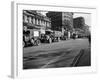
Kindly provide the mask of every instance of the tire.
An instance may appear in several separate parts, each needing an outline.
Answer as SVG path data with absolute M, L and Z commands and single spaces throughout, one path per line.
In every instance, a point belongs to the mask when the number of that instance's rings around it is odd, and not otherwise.
M 36 46 L 37 45 L 37 41 L 35 40 L 34 42 L 34 46 Z
M 34 39 L 31 39 L 31 43 L 33 47 L 34 44 Z
M 37 46 L 40 45 L 40 40 L 37 40 L 36 43 Z
M 50 43 L 52 43 L 52 39 L 50 37 L 48 41 Z

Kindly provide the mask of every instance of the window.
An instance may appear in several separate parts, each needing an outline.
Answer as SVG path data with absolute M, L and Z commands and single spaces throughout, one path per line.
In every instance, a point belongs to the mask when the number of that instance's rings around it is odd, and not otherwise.
M 29 19 L 29 23 L 32 23 L 32 20 L 30 16 Z
M 28 19 L 26 15 L 24 15 L 24 22 L 28 22 Z

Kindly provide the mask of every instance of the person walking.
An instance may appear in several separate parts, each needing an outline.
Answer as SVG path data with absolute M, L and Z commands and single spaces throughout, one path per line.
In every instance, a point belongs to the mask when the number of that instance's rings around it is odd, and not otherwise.
M 88 38 L 89 44 L 91 47 L 91 35 L 89 33 Z

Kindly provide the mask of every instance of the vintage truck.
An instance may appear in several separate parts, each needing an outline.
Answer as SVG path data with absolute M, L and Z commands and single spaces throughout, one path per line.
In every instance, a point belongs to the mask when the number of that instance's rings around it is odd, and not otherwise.
M 60 31 L 54 31 L 55 41 L 58 42 L 61 40 L 62 32 Z
M 46 34 L 41 34 L 41 39 L 40 37 L 41 42 L 48 42 L 49 43 L 56 42 L 60 41 L 60 35 L 62 35 L 58 33 L 60 32 L 50 30 L 46 30 L 45 33 Z
M 33 31 L 33 34 L 31 35 L 29 30 L 25 31 L 23 31 L 23 47 L 31 46 L 35 46 L 40 44 L 39 31 Z

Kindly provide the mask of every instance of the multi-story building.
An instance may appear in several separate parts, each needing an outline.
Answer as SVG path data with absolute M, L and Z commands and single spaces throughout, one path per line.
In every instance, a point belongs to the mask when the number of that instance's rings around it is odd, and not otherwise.
M 40 31 L 41 32 L 45 31 L 46 29 L 50 29 L 51 27 L 51 20 L 47 17 L 43 15 L 42 14 L 37 12 L 38 11 L 28 10 L 23 10 L 23 26 L 24 28 L 22 29 L 25 29 L 25 26 L 30 32 L 31 35 L 33 31 L 36 30 Z
M 73 27 L 73 13 L 71 12 L 50 12 L 52 11 L 48 12 L 47 15 L 46 13 L 47 17 L 51 18 L 51 29 L 54 30 L 60 31 L 65 30 L 71 30 Z
M 73 21 L 74 28 L 76 28 L 83 29 L 85 25 L 85 19 L 82 17 L 76 17 L 78 18 L 74 18 Z
M 73 21 L 75 31 L 77 31 L 77 33 L 81 33 L 87 36 L 88 35 L 90 34 L 90 29 L 89 31 L 90 26 L 88 26 L 85 22 L 85 18 L 83 17 L 76 17 L 78 18 L 74 18 Z

